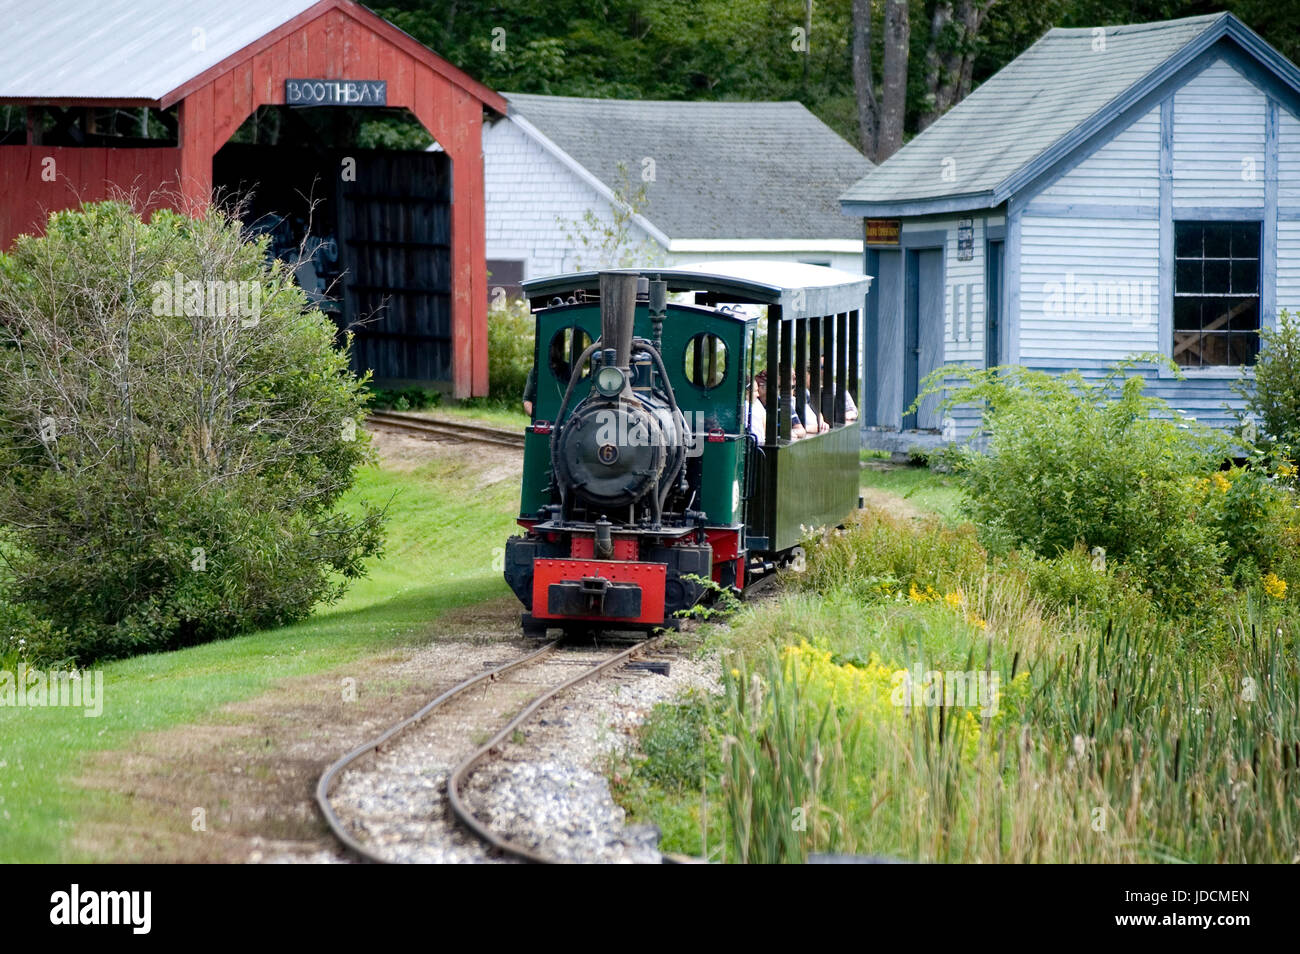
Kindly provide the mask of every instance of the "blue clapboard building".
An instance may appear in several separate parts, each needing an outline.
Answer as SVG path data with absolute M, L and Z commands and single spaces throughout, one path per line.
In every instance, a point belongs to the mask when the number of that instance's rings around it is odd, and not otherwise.
M 981 367 L 1012 363 L 1055 372 L 1076 369 L 1093 376 L 1136 352 L 1163 354 L 1180 368 L 1181 376 L 1154 363 L 1142 366 L 1151 390 L 1186 415 L 1216 426 L 1228 426 L 1239 401 L 1232 388 L 1256 359 L 1260 327 L 1271 324 L 1281 309 L 1300 310 L 1300 70 L 1229 13 L 1164 22 L 1092 29 L 1054 29 L 840 197 L 843 212 L 864 219 L 866 273 L 877 277 L 868 298 L 863 418 L 868 446 L 897 450 L 973 434 L 979 427 L 978 408 L 943 413 L 933 396 L 908 413 L 924 377 L 947 362 Z

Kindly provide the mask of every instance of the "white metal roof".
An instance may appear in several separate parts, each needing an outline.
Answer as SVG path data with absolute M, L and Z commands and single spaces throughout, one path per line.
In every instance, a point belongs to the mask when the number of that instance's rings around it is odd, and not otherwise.
M 77 98 L 158 100 L 316 4 L 317 0 L 36 0 L 0 0 L 0 20 L 10 41 L 0 59 L 0 98 L 70 99 Z
M 872 276 L 859 275 L 828 267 L 801 263 L 746 260 L 724 260 L 683 265 L 602 270 L 608 272 L 639 275 L 648 278 L 657 276 L 667 282 L 669 292 L 708 291 L 737 297 L 725 300 L 745 303 L 782 305 L 789 317 L 830 314 L 861 309 L 872 281 Z M 581 289 L 598 293 L 600 269 L 525 280 L 522 285 L 530 299 L 566 293 Z
M 864 291 L 871 281 L 870 277 L 825 266 L 795 262 L 729 259 L 676 265 L 671 269 L 676 272 L 691 272 L 730 278 L 740 281 L 780 288 L 817 288 L 848 285 L 862 285 Z

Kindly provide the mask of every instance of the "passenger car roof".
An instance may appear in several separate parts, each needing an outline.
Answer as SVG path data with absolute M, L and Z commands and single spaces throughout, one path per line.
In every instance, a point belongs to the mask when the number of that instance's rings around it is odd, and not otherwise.
M 667 282 L 669 292 L 702 292 L 714 294 L 719 302 L 780 305 L 786 318 L 833 314 L 862 309 L 872 278 L 822 266 L 798 263 L 744 260 L 735 260 L 660 267 L 608 269 L 602 271 L 621 274 L 635 274 L 648 279 L 656 278 Z M 529 299 L 563 296 L 580 290 L 597 299 L 601 271 L 591 270 L 526 280 L 522 284 Z

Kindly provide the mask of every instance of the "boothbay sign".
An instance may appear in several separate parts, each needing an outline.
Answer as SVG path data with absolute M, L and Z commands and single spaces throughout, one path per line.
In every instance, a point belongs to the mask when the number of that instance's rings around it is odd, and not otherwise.
M 381 107 L 386 106 L 386 81 L 372 80 L 291 79 L 286 79 L 285 84 L 286 105 L 313 105 L 368 106 Z

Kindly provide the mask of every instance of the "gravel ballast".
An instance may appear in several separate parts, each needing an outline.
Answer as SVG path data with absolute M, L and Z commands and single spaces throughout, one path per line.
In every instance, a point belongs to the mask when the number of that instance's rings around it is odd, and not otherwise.
M 612 752 L 621 752 L 634 742 L 636 729 L 657 703 L 670 701 L 689 689 L 717 692 L 716 662 L 660 650 L 647 658 L 669 663 L 669 675 L 624 667 L 579 685 L 549 703 L 473 772 L 463 790 L 466 802 L 490 829 L 547 857 L 570 862 L 659 863 L 658 832 L 651 826 L 629 826 L 609 791 L 603 770 Z M 503 861 L 452 822 L 446 801 L 446 780 L 452 768 L 538 694 L 616 649 L 611 646 L 564 647 L 546 660 L 517 670 L 450 703 L 341 775 L 330 798 L 334 808 L 359 840 L 391 861 L 409 863 L 491 863 Z M 400 667 L 431 674 L 431 696 L 464 677 L 494 667 L 526 650 L 499 645 L 444 643 L 418 651 Z M 279 855 L 255 860 L 307 862 L 347 861 L 341 853 L 318 852 L 306 857 Z

